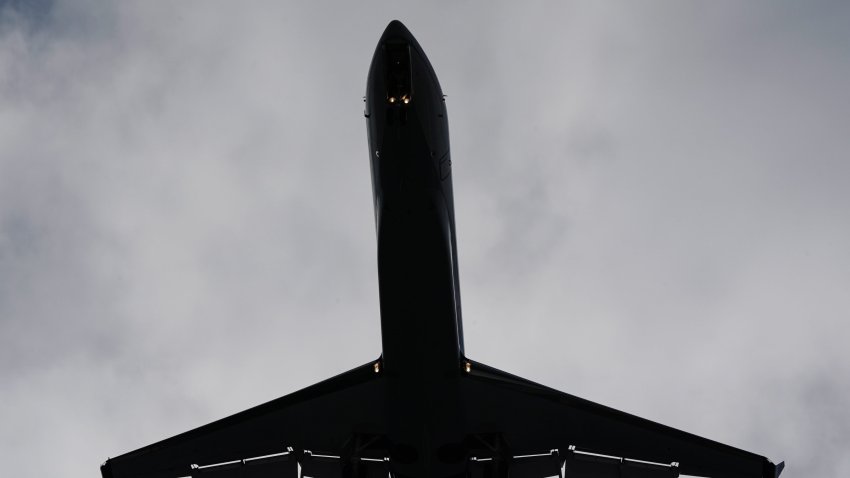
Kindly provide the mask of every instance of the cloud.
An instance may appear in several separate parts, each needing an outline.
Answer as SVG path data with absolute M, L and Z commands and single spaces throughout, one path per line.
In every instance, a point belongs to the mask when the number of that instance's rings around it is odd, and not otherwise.
M 846 6 L 825 1 L 802 10 L 792 4 L 567 3 L 554 7 L 464 3 L 439 8 L 410 3 L 380 3 L 337 11 L 328 5 L 121 2 L 2 3 L 0 27 L 0 378 L 3 382 L 0 453 L 14 476 L 88 476 L 106 458 L 300 388 L 378 356 L 380 349 L 374 234 L 361 98 L 373 46 L 390 16 L 399 15 L 423 44 L 448 94 L 467 351 L 473 358 L 559 389 L 789 462 L 788 474 L 839 476 L 841 451 L 850 446 L 850 415 L 840 406 L 850 398 L 847 314 L 850 268 L 847 176 L 848 65 L 844 58 Z

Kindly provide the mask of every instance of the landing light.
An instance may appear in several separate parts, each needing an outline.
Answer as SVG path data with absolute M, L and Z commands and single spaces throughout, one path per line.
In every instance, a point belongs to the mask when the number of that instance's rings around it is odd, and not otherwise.
M 465 372 L 470 373 L 471 371 L 472 365 L 471 367 L 471 362 L 467 361 L 466 361 L 464 365 L 464 368 Z
M 404 96 L 403 95 L 402 100 L 404 104 L 408 104 L 410 102 L 410 98 L 406 96 Z
M 389 97 L 389 100 L 388 98 L 389 103 L 395 103 L 396 99 L 395 97 Z
M 375 373 L 379 373 L 380 371 L 380 362 L 376 362 L 373 364 L 373 368 Z

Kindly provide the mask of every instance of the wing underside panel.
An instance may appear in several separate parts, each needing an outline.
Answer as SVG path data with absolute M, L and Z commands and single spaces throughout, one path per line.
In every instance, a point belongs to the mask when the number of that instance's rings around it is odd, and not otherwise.
M 669 427 L 575 397 L 506 373 L 480 363 L 471 362 L 470 370 L 462 384 L 467 424 L 472 435 L 497 436 L 487 442 L 493 444 L 489 453 L 495 457 L 512 457 L 549 450 L 557 450 L 568 476 L 621 477 L 653 477 L 686 475 L 722 478 L 776 478 L 782 469 L 764 457 Z
M 143 448 L 108 460 L 101 468 L 103 478 L 174 478 L 188 476 L 277 476 L 276 471 L 292 470 L 293 463 L 300 463 L 307 467 L 321 467 L 322 457 L 341 456 L 358 435 L 382 435 L 386 432 L 384 377 L 375 373 L 373 362 L 278 399 Z

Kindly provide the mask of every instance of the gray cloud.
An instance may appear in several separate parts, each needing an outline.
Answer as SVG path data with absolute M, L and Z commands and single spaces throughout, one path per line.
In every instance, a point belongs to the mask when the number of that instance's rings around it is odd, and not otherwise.
M 91 2 L 42 2 L 32 11 L 13 1 L 0 4 L 0 375 L 0 456 L 13 476 L 91 476 L 106 458 L 305 386 L 375 357 L 380 351 L 374 234 L 361 98 L 372 49 L 391 16 L 403 20 L 426 48 L 449 98 L 467 351 L 471 357 L 550 386 L 789 462 L 788 476 L 839 476 L 850 444 L 849 378 L 850 192 L 846 189 L 850 68 L 845 56 L 847 7 L 840 2 L 720 4 L 577 2 L 523 6 L 469 2 L 435 7 L 396 2 L 335 8 L 331 5 L 123 2 L 117 5 Z

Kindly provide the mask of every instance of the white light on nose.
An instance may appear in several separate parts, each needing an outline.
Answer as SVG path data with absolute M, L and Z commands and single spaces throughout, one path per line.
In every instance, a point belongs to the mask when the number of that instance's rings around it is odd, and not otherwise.
M 389 103 L 395 103 L 396 100 L 395 97 L 389 97 L 389 100 L 388 98 Z

